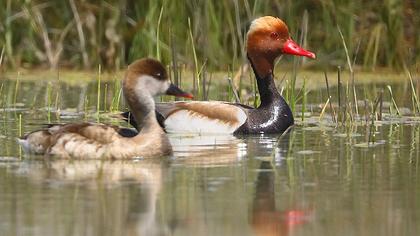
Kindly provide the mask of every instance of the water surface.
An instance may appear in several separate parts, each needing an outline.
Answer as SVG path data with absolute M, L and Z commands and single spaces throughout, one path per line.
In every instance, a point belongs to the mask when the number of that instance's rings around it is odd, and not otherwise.
M 328 115 L 320 122 L 318 103 L 325 102 L 326 90 L 310 93 L 309 117 L 299 123 L 286 135 L 258 135 L 245 137 L 171 134 L 170 138 L 174 149 L 174 156 L 149 160 L 111 161 L 45 159 L 41 157 L 23 155 L 15 141 L 18 135 L 38 128 L 45 122 L 95 121 L 96 84 L 76 85 L 60 84 L 59 90 L 53 89 L 55 85 L 20 81 L 15 99 L 16 81 L 3 81 L 0 116 L 0 229 L 1 235 L 418 235 L 420 231 L 419 219 L 420 215 L 420 122 L 412 115 L 401 117 L 386 113 L 382 122 L 356 122 L 352 125 L 336 126 Z M 101 84 L 103 90 L 107 85 L 109 99 L 101 102 L 102 111 L 99 121 L 117 123 L 107 111 L 114 96 L 111 92 L 114 88 L 110 85 Z M 358 87 L 359 92 L 383 88 L 383 84 Z M 394 88 L 398 96 L 404 92 L 404 84 Z M 410 107 L 408 98 L 401 98 L 397 103 Z

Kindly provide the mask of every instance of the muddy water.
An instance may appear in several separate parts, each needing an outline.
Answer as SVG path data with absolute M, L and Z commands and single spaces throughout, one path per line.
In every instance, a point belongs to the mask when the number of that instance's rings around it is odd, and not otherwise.
M 48 83 L 19 82 L 17 87 L 14 80 L 3 82 L 0 104 L 0 229 L 1 235 L 419 235 L 420 228 L 420 123 L 416 117 L 384 114 L 384 120 L 373 125 L 369 122 L 358 122 L 350 126 L 336 126 L 327 114 L 321 123 L 318 119 L 319 106 L 315 103 L 325 101 L 326 90 L 311 93 L 309 99 L 314 103 L 307 109 L 310 116 L 295 126 L 288 134 L 281 137 L 264 135 L 242 137 L 224 136 L 169 135 L 174 149 L 174 156 L 149 160 L 115 161 L 45 159 L 41 157 L 24 155 L 14 141 L 16 137 L 39 127 L 44 123 L 95 120 L 96 84 L 82 85 L 60 85 L 58 94 Z M 109 84 L 108 93 L 109 99 L 101 102 L 102 109 L 109 107 L 113 98 L 113 87 Z M 108 112 L 99 117 L 100 121 L 116 123 Z M 357 91 L 372 91 L 376 84 L 371 87 L 360 87 Z M 398 101 L 401 106 L 410 99 L 403 98 Z

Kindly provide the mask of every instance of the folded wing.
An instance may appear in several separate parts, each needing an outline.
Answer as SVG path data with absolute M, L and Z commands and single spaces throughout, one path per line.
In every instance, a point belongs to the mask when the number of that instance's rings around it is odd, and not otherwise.
M 156 110 L 164 119 L 163 123 L 166 131 L 170 133 L 208 133 L 231 134 L 247 120 L 247 107 L 228 103 L 212 101 L 206 102 L 196 101 L 198 102 L 186 102 L 164 103 L 156 104 Z

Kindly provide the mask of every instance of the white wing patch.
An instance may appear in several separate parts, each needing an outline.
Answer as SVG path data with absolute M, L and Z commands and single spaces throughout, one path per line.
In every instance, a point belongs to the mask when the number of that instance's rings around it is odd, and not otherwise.
M 237 122 L 233 123 L 226 122 L 222 120 L 210 118 L 203 115 L 197 112 L 192 111 L 188 110 L 180 110 L 169 116 L 164 122 L 165 126 L 165 130 L 169 133 L 190 133 L 213 134 L 231 134 L 240 126 L 246 121 L 247 117 L 244 111 L 239 108 L 235 108 L 232 112 L 236 112 Z

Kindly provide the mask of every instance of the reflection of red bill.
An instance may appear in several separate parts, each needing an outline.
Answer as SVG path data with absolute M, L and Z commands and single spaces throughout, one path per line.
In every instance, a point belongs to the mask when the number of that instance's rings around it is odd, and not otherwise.
M 283 212 L 284 216 L 283 216 L 285 220 L 284 221 L 287 225 L 292 226 L 301 224 L 308 220 L 312 212 L 313 211 L 290 210 L 288 211 Z

